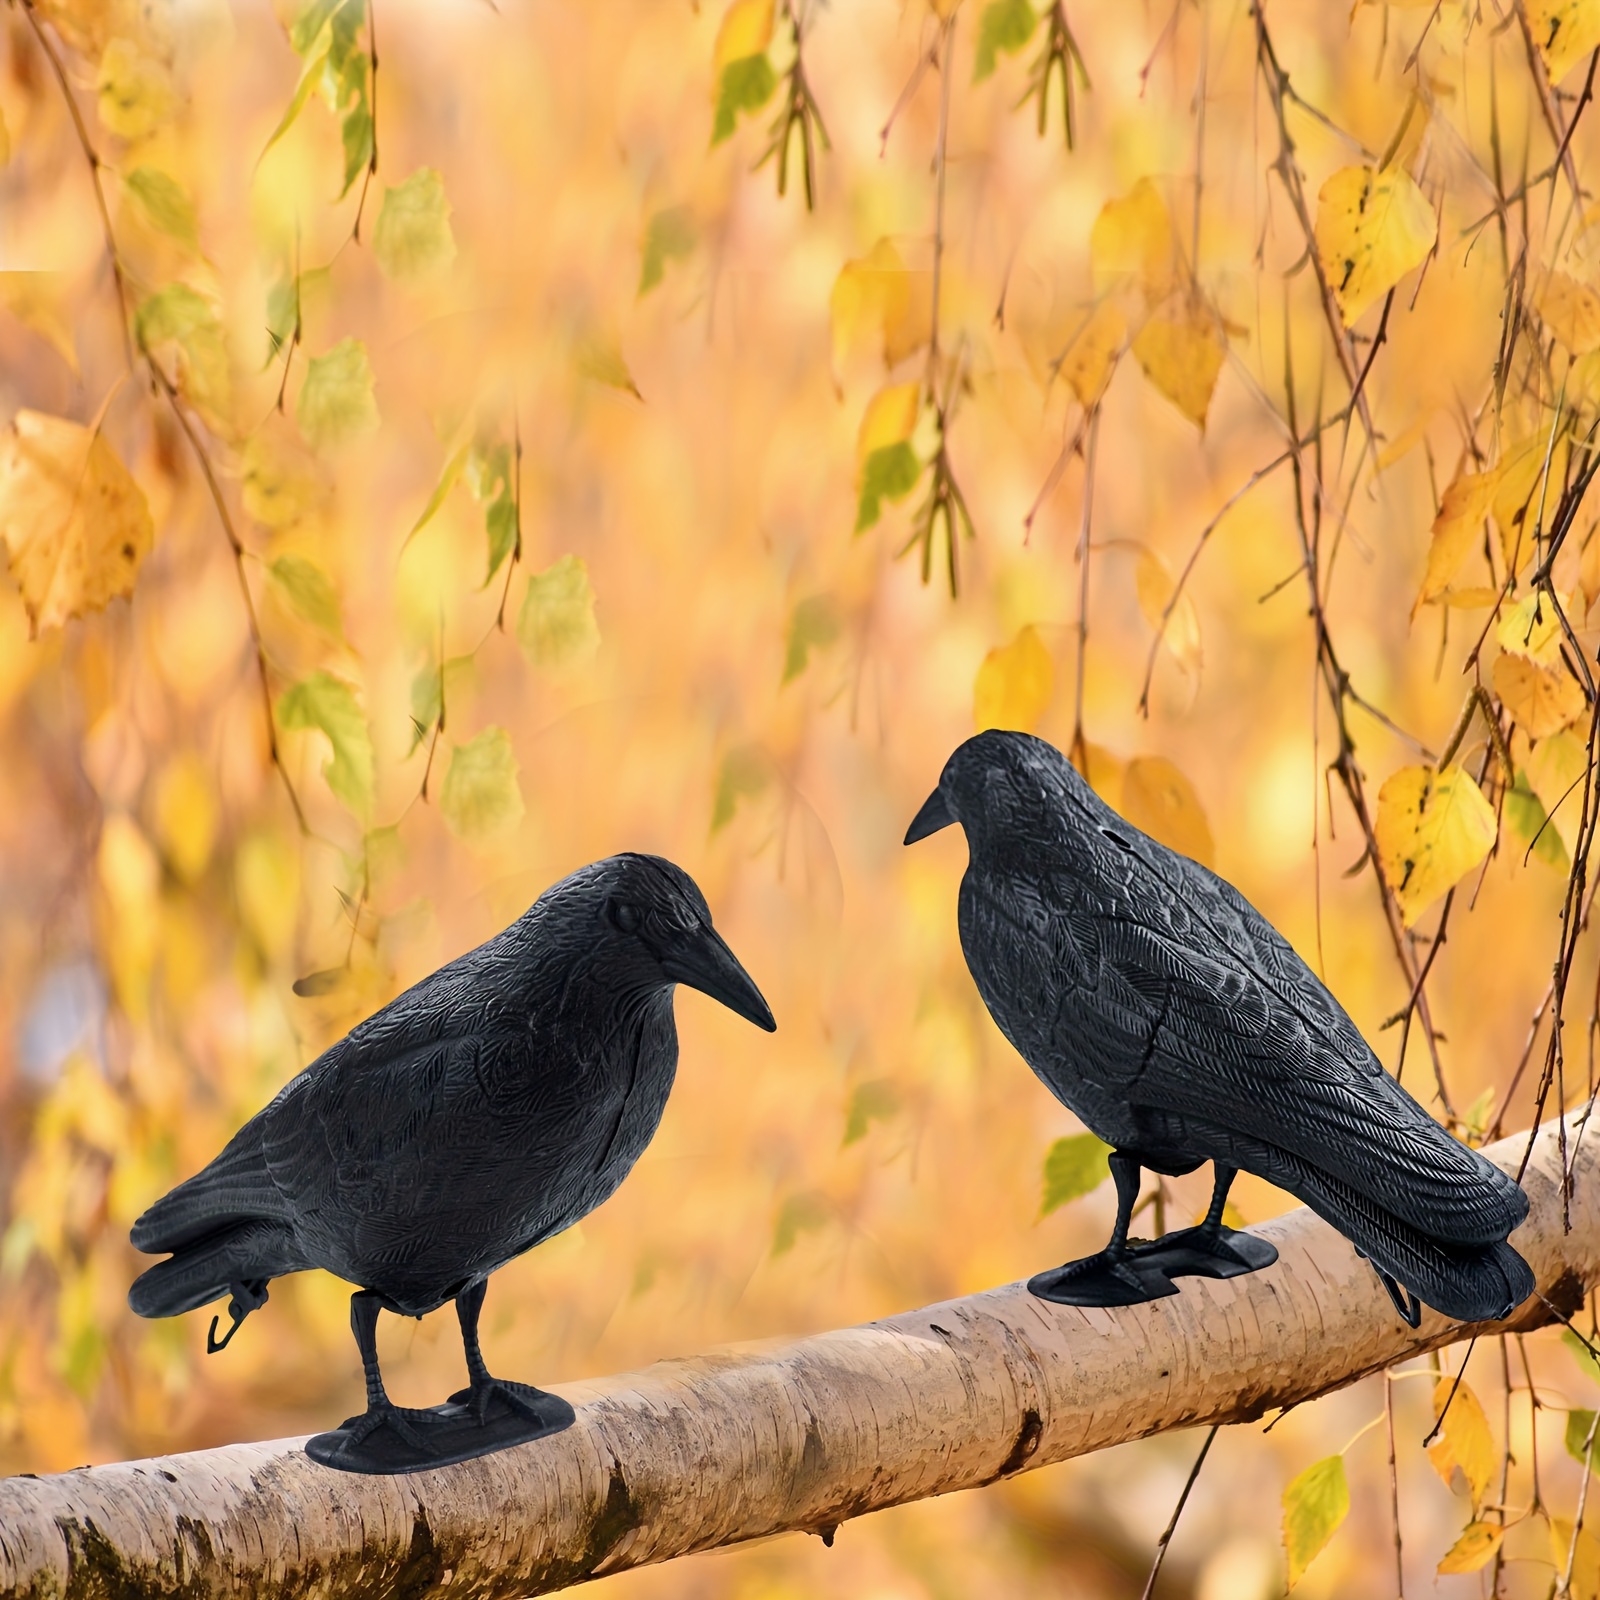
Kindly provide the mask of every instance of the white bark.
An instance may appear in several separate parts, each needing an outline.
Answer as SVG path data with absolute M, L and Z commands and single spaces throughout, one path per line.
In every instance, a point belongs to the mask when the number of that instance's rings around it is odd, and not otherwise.
M 1162 1430 L 1259 1418 L 1266 1410 L 1316 1396 L 1472 1331 L 1429 1312 L 1415 1332 L 1400 1323 L 1370 1267 L 1329 1227 L 1302 1209 L 1259 1228 L 1281 1251 L 1276 1266 L 1227 1283 L 1185 1278 L 1180 1295 L 1126 1310 L 1065 1309 L 1033 1299 L 1020 1284 L 798 1341 L 660 1363 L 640 1373 L 561 1389 L 579 1409 L 570 1431 L 471 1463 L 401 1478 L 365 1478 L 322 1469 L 286 1439 L 0 1483 L 0 1594 L 66 1600 L 149 1595 L 397 1596 L 542 1594 L 595 1576 L 786 1530 L 825 1532 L 861 1513 L 994 1480 Z M 1542 1294 L 1569 1316 L 1600 1275 L 1600 1136 L 1580 1143 L 1568 1233 L 1563 1231 L 1558 1144 L 1552 1124 L 1541 1132 L 1525 1181 L 1533 1212 L 1512 1240 L 1534 1267 Z M 1519 1135 L 1489 1152 L 1514 1171 L 1526 1140 Z M 1512 1326 L 1529 1329 L 1553 1318 L 1535 1298 Z

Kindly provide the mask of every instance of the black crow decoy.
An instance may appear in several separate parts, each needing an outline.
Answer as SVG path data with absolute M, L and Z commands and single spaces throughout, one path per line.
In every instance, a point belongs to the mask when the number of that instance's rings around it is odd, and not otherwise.
M 129 1303 L 143 1317 L 176 1315 L 228 1295 L 232 1324 L 219 1343 L 214 1318 L 207 1348 L 219 1349 L 266 1299 L 269 1279 L 319 1267 L 358 1285 L 350 1315 L 365 1374 L 368 1410 L 307 1444 L 308 1453 L 328 1465 L 361 1472 L 402 1472 L 466 1459 L 567 1426 L 574 1413 L 560 1398 L 489 1375 L 476 1331 L 487 1277 L 511 1259 L 576 1222 L 613 1194 L 655 1133 L 673 1082 L 678 1050 L 672 1001 L 676 983 L 697 988 L 769 1032 L 776 1024 L 759 991 L 715 930 L 704 898 L 688 874 L 659 856 L 623 854 L 586 866 L 549 889 L 511 927 L 402 993 L 314 1061 L 241 1129 L 211 1164 L 150 1207 L 132 1227 L 132 1243 L 144 1252 L 172 1252 L 133 1283 Z M 453 1299 L 460 1319 L 470 1384 L 439 1407 L 406 1410 L 388 1400 L 379 1372 L 375 1336 L 379 1310 L 417 1318 Z
M 1239 1168 L 1294 1194 L 1351 1240 L 1374 1267 L 1404 1320 L 1416 1327 L 1422 1302 L 1463 1320 L 1504 1319 L 1535 1290 L 1534 1275 L 1505 1238 L 1528 1214 L 1519 1184 L 1479 1153 L 1454 1140 L 1388 1075 L 1341 1006 L 1284 939 L 1232 886 L 1204 867 L 1149 838 L 1106 806 L 1060 752 L 1032 735 L 991 729 L 956 749 L 905 836 L 907 845 L 959 821 L 971 856 L 959 893 L 959 933 L 969 967 L 992 1018 L 1048 1088 L 1109 1145 L 1119 1208 L 1111 1241 L 1102 1253 L 1035 1276 L 1028 1287 L 1043 1298 L 1074 1305 L 1129 1305 L 1176 1292 L 1176 1276 L 1232 1277 L 1271 1264 L 1277 1253 L 1266 1240 L 1222 1226 L 1224 1199 Z M 1188 1174 L 1209 1159 L 1214 1164 L 1215 1194 L 1202 1224 L 1132 1247 L 1126 1235 L 1144 1167 L 1163 1175 Z

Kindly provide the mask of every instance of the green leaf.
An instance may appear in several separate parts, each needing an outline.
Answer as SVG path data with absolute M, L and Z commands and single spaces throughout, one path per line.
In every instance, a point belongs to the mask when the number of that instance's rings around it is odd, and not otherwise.
M 783 682 L 787 683 L 805 671 L 812 651 L 828 647 L 837 640 L 840 630 L 840 621 L 835 603 L 829 595 L 817 594 L 801 600 L 791 616 L 787 637 Z
M 315 449 L 335 447 L 379 427 L 379 417 L 373 393 L 373 379 L 364 343 L 349 337 L 321 356 L 310 359 L 296 407 L 296 417 L 302 434 Z
M 811 1190 L 792 1195 L 785 1200 L 775 1221 L 772 1251 L 774 1257 L 782 1256 L 794 1247 L 801 1233 L 816 1231 L 826 1225 L 833 1217 L 833 1209 L 825 1197 L 819 1191 Z
M 328 60 L 325 52 L 305 67 L 289 105 L 264 146 L 257 160 L 258 164 L 278 141 L 288 132 L 301 113 L 313 90 L 321 79 Z
M 327 574 L 312 561 L 298 556 L 283 556 L 273 561 L 268 570 L 281 589 L 292 608 L 301 618 L 335 640 L 342 639 L 342 628 L 337 595 Z
M 414 736 L 407 756 L 413 753 L 429 735 L 443 714 L 443 669 L 435 663 L 425 668 L 413 678 L 410 693 L 411 718 Z
M 451 210 L 439 172 L 423 166 L 398 186 L 387 187 L 373 234 L 373 250 L 379 266 L 389 278 L 403 282 L 419 280 L 448 268 L 457 251 L 449 220 Z
M 599 645 L 600 635 L 595 616 L 595 596 L 584 561 L 571 554 L 561 557 L 545 571 L 531 575 L 517 625 L 517 639 L 534 666 L 558 667 L 590 655 Z
M 1283 1494 L 1283 1535 L 1288 1561 L 1288 1587 L 1296 1584 L 1345 1519 L 1350 1505 L 1348 1483 L 1342 1455 L 1333 1455 L 1313 1464 L 1290 1482 Z
M 343 120 L 341 137 L 344 153 L 344 177 L 339 199 L 347 195 L 355 180 L 371 164 L 374 148 L 374 131 L 372 118 L 363 95 L 355 109 L 348 113 Z
M 291 275 L 277 281 L 268 293 L 266 313 L 269 344 L 268 365 L 279 354 L 284 344 L 298 334 L 300 323 L 300 293 L 298 279 Z
M 1027 45 L 1037 24 L 1037 16 L 1028 0 L 993 0 L 981 13 L 972 82 L 976 83 L 991 75 L 997 66 L 997 53 L 1015 54 Z
M 864 1138 L 873 1122 L 889 1120 L 901 1110 L 900 1096 L 892 1081 L 885 1079 L 873 1079 L 859 1084 L 852 1093 L 846 1115 L 846 1126 L 842 1143 L 845 1148 Z
M 352 686 L 321 669 L 286 692 L 277 703 L 278 723 L 286 730 L 312 730 L 322 733 L 329 741 L 332 753 L 321 769 L 331 791 L 359 817 L 365 818 L 370 811 L 374 780 L 373 751 L 369 732 Z
M 468 459 L 470 444 L 463 443 L 447 460 L 428 502 L 423 511 L 409 531 L 402 546 L 402 551 L 436 514 L 461 476 Z
M 488 567 L 484 585 L 492 579 L 502 563 L 515 549 L 518 543 L 517 510 L 509 485 L 504 487 L 487 509 L 485 519 L 489 548 Z
M 763 53 L 733 60 L 723 69 L 719 83 L 711 144 L 715 146 L 733 134 L 738 113 L 755 111 L 765 105 L 776 87 L 777 79 L 767 55 Z
M 732 819 L 740 801 L 760 794 L 771 780 L 771 762 L 759 745 L 743 744 L 731 748 L 724 754 L 716 785 L 710 831 L 714 835 Z
M 1577 1361 L 1587 1377 L 1595 1381 L 1600 1381 L 1600 1360 L 1575 1331 L 1569 1328 L 1562 1332 L 1561 1341 L 1569 1350 Z
M 865 459 L 862 469 L 857 522 L 854 530 L 858 534 L 873 526 L 880 518 L 883 499 L 900 500 L 915 487 L 922 466 L 908 440 L 900 441 L 872 451 Z
M 688 257 L 696 246 L 698 234 L 691 211 L 683 205 L 655 212 L 648 221 L 642 252 L 641 272 L 637 293 L 641 298 L 662 282 L 667 262 Z
M 368 63 L 365 52 L 358 52 L 360 30 L 366 19 L 366 0 L 344 0 L 332 14 L 330 33 L 330 65 L 336 73 L 343 77 L 348 91 L 357 90 L 364 93 Z M 360 74 L 350 71 L 354 63 L 359 63 Z
M 123 178 L 124 186 L 153 226 L 190 250 L 198 249 L 197 219 L 193 204 L 181 186 L 168 174 L 150 166 L 139 166 Z
M 1043 1190 L 1040 1216 L 1045 1216 L 1069 1201 L 1092 1191 L 1109 1175 L 1108 1157 L 1111 1147 L 1092 1133 L 1086 1133 L 1057 1139 L 1046 1154 L 1043 1169 Z
M 213 420 L 225 423 L 231 400 L 231 375 L 224 333 L 215 308 L 207 299 L 183 283 L 173 283 L 142 302 L 135 319 L 136 339 L 143 350 L 158 352 L 169 346 L 176 350 L 178 363 L 175 379 L 181 391 Z
M 1532 789 L 1526 772 L 1519 768 L 1516 772 L 1514 786 L 1504 794 L 1504 814 L 1513 831 L 1526 847 L 1532 845 L 1532 856 L 1565 876 L 1569 872 L 1570 863 L 1565 845 L 1555 825 L 1547 825 L 1547 814 L 1541 801 Z
M 631 394 L 642 401 L 642 396 L 635 383 L 615 339 L 592 334 L 579 342 L 575 352 L 575 364 L 579 375 Z
M 1592 1465 L 1600 1452 L 1600 1430 L 1591 1439 L 1591 1430 L 1595 1428 L 1595 1414 L 1592 1410 L 1574 1409 L 1568 1412 L 1564 1441 L 1567 1452 L 1581 1465 Z
M 518 766 L 508 733 L 493 725 L 453 751 L 440 796 L 440 811 L 452 833 L 465 840 L 476 841 L 499 835 L 514 827 L 524 814 L 524 803 L 517 780 Z
M 308 0 L 296 18 L 290 29 L 289 38 L 291 46 L 295 53 L 303 58 L 307 52 L 318 40 L 326 23 L 341 4 L 343 0 Z

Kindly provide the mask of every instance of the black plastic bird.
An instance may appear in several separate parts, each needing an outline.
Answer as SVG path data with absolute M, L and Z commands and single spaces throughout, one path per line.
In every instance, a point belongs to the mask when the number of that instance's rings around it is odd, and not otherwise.
M 552 887 L 510 928 L 407 990 L 315 1060 L 240 1130 L 211 1164 L 148 1209 L 133 1226 L 132 1243 L 144 1252 L 173 1252 L 134 1282 L 129 1303 L 143 1317 L 176 1315 L 230 1294 L 231 1325 L 215 1350 L 265 1301 L 270 1278 L 319 1267 L 358 1285 L 350 1318 L 365 1372 L 368 1411 L 308 1443 L 308 1453 L 328 1465 L 360 1472 L 402 1472 L 463 1460 L 566 1427 L 574 1413 L 560 1398 L 490 1376 L 479 1349 L 477 1325 L 489 1273 L 597 1208 L 618 1187 L 657 1130 L 674 1077 L 678 1051 L 672 992 L 679 982 L 698 989 L 770 1032 L 776 1025 L 759 991 L 712 926 L 707 903 L 687 873 L 660 857 L 625 853 L 585 867 Z M 460 1320 L 471 1386 L 438 1407 L 406 1410 L 389 1402 L 379 1372 L 374 1332 L 380 1310 L 418 1318 L 453 1298 Z
M 1534 1275 L 1505 1238 L 1527 1216 L 1527 1199 L 1514 1179 L 1450 1136 L 1387 1074 L 1341 1006 L 1284 939 L 1228 882 L 1133 828 L 1101 801 L 1058 750 L 1027 734 L 993 730 L 959 746 L 906 834 L 907 845 L 957 821 L 965 829 L 971 857 L 959 895 L 959 931 L 968 966 L 995 1022 L 1048 1088 L 1109 1145 L 1119 1207 L 1112 1238 L 1102 1253 L 1035 1276 L 1028 1286 L 1042 1298 L 1077 1305 L 1129 1305 L 1176 1292 L 1174 1276 L 1232 1277 L 1271 1264 L 1277 1253 L 1266 1240 L 1222 1226 L 1224 1200 L 1237 1169 L 1247 1170 L 1294 1194 L 1349 1238 L 1373 1264 L 1403 1319 L 1416 1326 L 1422 1302 L 1467 1321 L 1505 1318 L 1535 1290 Z M 1143 1168 L 1176 1177 L 1209 1160 L 1215 1164 L 1214 1199 L 1201 1225 L 1132 1247 L 1126 1236 Z

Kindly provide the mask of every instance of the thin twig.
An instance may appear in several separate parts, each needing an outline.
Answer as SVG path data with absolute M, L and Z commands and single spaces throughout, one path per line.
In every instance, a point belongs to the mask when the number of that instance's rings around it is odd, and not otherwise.
M 1141 1595 L 1141 1600 L 1150 1600 L 1169 1546 L 1182 1513 L 1209 1451 L 1220 1429 L 1221 1424 L 1214 1424 L 1208 1431 L 1175 1506 L 1168 1524 L 1158 1539 L 1151 1568 Z

